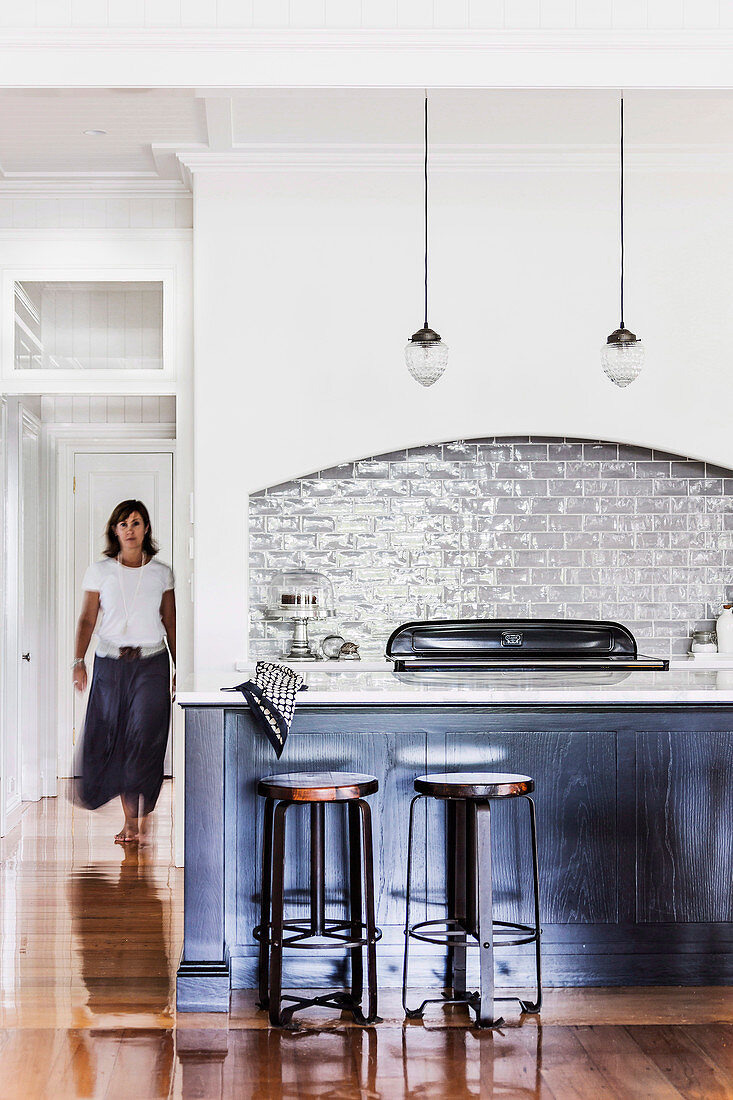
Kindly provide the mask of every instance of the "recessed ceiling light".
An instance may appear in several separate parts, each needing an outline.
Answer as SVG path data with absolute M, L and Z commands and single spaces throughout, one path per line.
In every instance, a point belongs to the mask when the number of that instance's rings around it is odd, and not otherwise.
M 97 129 L 88 129 L 83 131 L 83 134 L 87 136 L 103 136 L 107 134 L 107 130 Z

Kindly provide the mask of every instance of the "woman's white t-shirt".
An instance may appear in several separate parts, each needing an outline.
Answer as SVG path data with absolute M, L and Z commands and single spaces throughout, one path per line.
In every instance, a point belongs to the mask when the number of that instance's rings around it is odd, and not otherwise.
M 155 646 L 164 640 L 164 629 L 160 615 L 160 607 L 163 593 L 174 588 L 174 576 L 169 566 L 154 558 L 138 569 L 124 566 L 114 558 L 104 558 L 87 568 L 82 584 L 83 590 L 99 592 L 102 618 L 97 627 L 99 640 L 114 646 Z

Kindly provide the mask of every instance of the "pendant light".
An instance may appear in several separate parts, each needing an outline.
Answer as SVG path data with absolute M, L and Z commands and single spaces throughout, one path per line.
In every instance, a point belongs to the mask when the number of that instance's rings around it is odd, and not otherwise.
M 425 387 L 431 386 L 441 377 L 447 364 L 448 348 L 438 333 L 429 327 L 428 322 L 428 98 L 426 93 L 424 104 L 425 122 L 424 153 L 424 213 L 425 235 L 424 270 L 424 326 L 411 336 L 405 350 L 407 368 L 414 379 Z
M 619 387 L 624 388 L 637 378 L 644 365 L 644 347 L 641 340 L 624 326 L 624 103 L 622 95 L 620 106 L 620 233 L 621 255 L 620 288 L 620 327 L 610 334 L 601 351 L 601 360 L 604 373 Z

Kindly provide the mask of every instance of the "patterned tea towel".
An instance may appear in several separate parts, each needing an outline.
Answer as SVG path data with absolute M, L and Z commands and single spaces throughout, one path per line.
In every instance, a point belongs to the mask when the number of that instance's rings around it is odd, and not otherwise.
M 302 676 L 285 666 L 260 660 L 256 665 L 254 678 L 232 688 L 221 689 L 229 691 L 240 691 L 247 700 L 255 719 L 267 736 L 279 758 L 283 751 L 295 710 L 297 692 L 307 689 Z

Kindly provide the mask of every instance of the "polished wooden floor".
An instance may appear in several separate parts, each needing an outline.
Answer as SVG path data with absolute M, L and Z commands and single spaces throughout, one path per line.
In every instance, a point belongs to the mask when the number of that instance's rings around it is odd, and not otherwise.
M 726 989 L 549 990 L 541 1021 L 510 1014 L 501 1033 L 481 1032 L 468 1026 L 462 1011 L 447 1009 L 421 1022 L 404 1024 L 397 990 L 384 990 L 379 1004 L 384 1023 L 367 1029 L 317 1009 L 303 1015 L 299 1032 L 272 1032 L 249 991 L 234 993 L 231 1014 L 175 1015 L 174 978 L 181 945 L 182 875 L 173 865 L 170 820 L 171 789 L 167 784 L 157 812 L 153 841 L 148 849 L 113 844 L 120 822 L 115 806 L 90 814 L 61 797 L 29 805 L 18 828 L 0 843 L 0 1100 L 77 1097 L 140 1100 L 164 1097 L 293 1100 L 312 1097 L 350 1100 L 491 1097 L 555 1100 L 624 1100 L 628 1098 L 733 1098 L 733 992 Z

